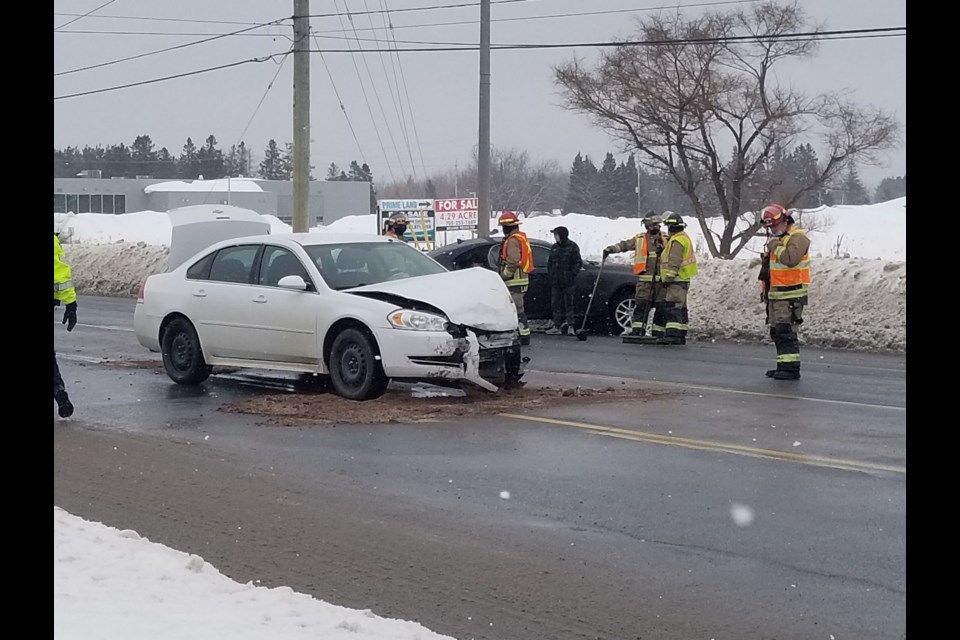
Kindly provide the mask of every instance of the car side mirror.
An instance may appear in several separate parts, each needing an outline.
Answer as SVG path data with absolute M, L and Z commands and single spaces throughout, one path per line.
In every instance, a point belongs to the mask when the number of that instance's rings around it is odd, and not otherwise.
M 297 275 L 289 275 L 281 278 L 277 283 L 279 287 L 304 291 L 307 289 L 307 284 L 301 276 Z

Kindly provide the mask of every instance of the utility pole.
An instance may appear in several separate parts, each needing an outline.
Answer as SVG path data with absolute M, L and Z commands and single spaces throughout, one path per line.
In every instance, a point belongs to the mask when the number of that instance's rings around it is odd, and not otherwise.
M 490 159 L 490 0 L 480 0 L 480 49 L 479 72 L 479 133 L 478 156 L 478 236 L 484 238 L 490 237 L 489 175 Z
M 309 83 L 310 79 L 309 60 L 309 0 L 294 0 L 293 28 L 294 32 L 293 54 L 294 58 L 293 151 L 293 200 L 292 231 L 297 232 L 306 232 L 309 228 L 309 178 L 310 156 L 309 150 L 310 138 L 310 95 Z
M 459 161 L 455 160 L 455 169 L 454 182 L 455 182 L 454 186 L 455 190 L 455 198 L 458 198 L 458 162 Z

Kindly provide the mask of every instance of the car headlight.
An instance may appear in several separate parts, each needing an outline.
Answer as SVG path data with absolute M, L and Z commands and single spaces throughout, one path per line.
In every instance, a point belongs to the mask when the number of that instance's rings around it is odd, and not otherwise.
M 444 331 L 448 320 L 444 317 L 436 314 L 401 309 L 399 309 L 387 315 L 387 320 L 394 328 L 401 329 L 421 331 Z

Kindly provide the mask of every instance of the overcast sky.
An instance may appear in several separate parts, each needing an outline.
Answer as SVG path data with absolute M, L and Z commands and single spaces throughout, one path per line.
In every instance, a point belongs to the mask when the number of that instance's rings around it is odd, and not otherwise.
M 368 162 L 378 182 L 438 172 L 469 162 L 478 127 L 478 51 L 405 53 L 400 55 L 331 53 L 311 57 L 311 159 L 315 177 L 322 177 L 331 161 L 345 167 L 354 159 Z M 294 0 L 164 0 L 54 0 L 54 97 L 162 78 L 284 52 L 291 46 L 291 21 L 153 55 L 141 55 L 290 17 Z M 243 139 L 258 163 L 269 138 L 281 144 L 292 141 L 292 55 L 281 66 L 273 61 L 243 64 L 221 70 L 107 92 L 54 100 L 54 147 L 132 143 L 136 135 L 149 134 L 158 150 L 162 146 L 178 157 L 188 135 L 198 147 L 212 133 L 224 151 Z M 577 56 L 592 62 L 599 53 L 595 48 L 492 51 L 491 58 L 491 140 L 494 146 L 527 150 L 533 160 L 556 160 L 566 169 L 578 151 L 600 160 L 608 150 L 624 157 L 613 141 L 582 115 L 562 110 L 551 67 Z M 885 109 L 906 125 L 906 37 L 823 41 L 815 57 L 782 69 L 780 79 L 809 92 L 847 90 L 855 102 Z M 678 5 L 660 0 L 493 0 L 491 43 L 577 43 L 607 41 L 631 33 L 634 18 L 650 13 L 650 8 Z M 410 11 L 404 9 L 468 3 L 476 0 L 311 0 L 311 15 L 389 10 L 399 48 L 418 46 L 407 42 L 478 43 L 478 6 Z M 906 24 L 906 0 L 801 0 L 806 13 L 829 29 L 900 28 Z M 363 42 L 343 40 L 355 37 L 349 20 L 342 16 L 312 18 L 313 49 L 384 48 L 383 13 L 354 16 L 352 25 Z M 861 176 L 870 189 L 883 177 L 906 174 L 906 128 L 902 147 L 886 155 L 883 167 L 861 169 Z M 683 0 L 688 13 L 746 3 Z M 137 59 L 70 73 L 64 73 L 132 56 Z M 600 11 L 621 12 L 548 18 L 542 16 Z

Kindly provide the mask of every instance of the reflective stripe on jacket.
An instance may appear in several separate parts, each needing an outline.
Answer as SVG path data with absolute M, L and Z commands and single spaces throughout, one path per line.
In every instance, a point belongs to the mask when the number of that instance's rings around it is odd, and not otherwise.
M 501 251 L 501 274 L 508 287 L 521 286 L 527 286 L 529 281 L 528 274 L 534 269 L 531 246 L 525 233 L 516 231 L 504 240 Z M 510 251 L 510 244 L 519 247 L 519 256 L 516 255 L 516 251 Z M 512 239 L 517 239 L 517 243 L 511 243 Z
M 54 239 L 54 299 L 59 300 L 66 305 L 76 301 L 76 295 L 72 280 L 72 276 L 70 267 L 67 263 L 63 261 L 63 252 L 58 238 L 55 234 Z
M 684 231 L 669 236 L 664 252 L 667 256 L 667 260 L 661 260 L 661 279 L 669 279 L 679 282 L 689 282 L 698 272 L 695 254 L 692 241 Z M 679 244 L 682 248 L 682 254 L 679 264 L 670 264 L 670 257 L 674 244 Z
M 781 244 L 770 255 L 770 290 L 766 296 L 771 300 L 785 300 L 806 297 L 809 292 L 810 276 L 809 243 L 802 257 L 796 265 L 788 266 L 781 261 L 782 254 L 786 251 L 791 239 L 796 239 L 795 242 L 810 242 L 803 230 L 798 228 L 792 228 L 782 237 Z

